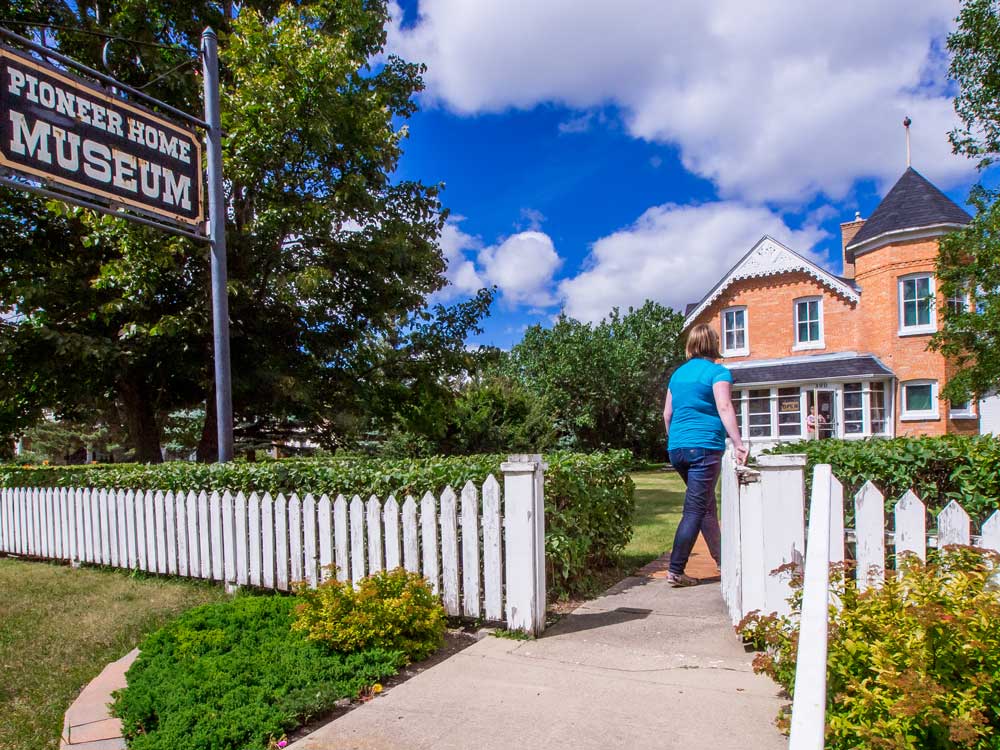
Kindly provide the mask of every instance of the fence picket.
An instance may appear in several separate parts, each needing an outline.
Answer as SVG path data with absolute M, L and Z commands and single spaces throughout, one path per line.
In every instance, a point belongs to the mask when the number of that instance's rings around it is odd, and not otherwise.
M 165 498 L 162 491 L 157 491 L 154 496 L 154 508 L 156 528 L 156 571 L 161 574 L 167 574 L 167 562 L 168 554 L 166 534 L 166 521 Z
M 187 524 L 188 513 L 185 493 L 179 490 L 174 497 L 174 514 L 176 521 L 177 566 L 178 574 L 185 577 L 190 576 Z
M 421 500 L 420 512 L 422 539 L 423 564 L 422 569 L 423 576 L 430 582 L 433 592 L 438 595 L 440 588 L 440 580 L 438 556 L 436 506 L 435 499 L 431 493 L 427 492 Z
M 37 490 L 35 500 L 38 510 L 38 549 L 37 554 L 42 557 L 48 557 L 48 530 L 49 524 L 48 522 L 49 510 L 46 505 L 46 490 L 42 488 Z
M 146 493 L 140 491 L 136 491 L 134 499 L 134 504 L 136 555 L 136 561 L 137 569 L 142 570 L 148 570 L 148 561 L 146 535 L 151 522 L 147 524 L 146 519 Z M 80 559 L 85 559 L 82 555 Z
M 47 493 L 51 510 L 52 521 L 50 530 L 52 541 L 50 545 L 50 557 L 57 559 L 61 559 L 62 555 L 62 525 L 61 506 L 59 502 L 59 491 L 55 488 L 48 488 Z
M 84 495 L 85 503 L 85 508 L 86 556 L 84 560 L 91 563 L 98 562 L 99 550 L 99 522 L 95 523 L 96 516 L 95 511 L 95 506 L 98 500 L 96 491 L 87 488 Z
M 980 546 L 984 548 L 1000 552 L 1000 511 L 995 511 L 982 526 Z
M 396 498 L 391 494 L 384 505 L 383 518 L 385 533 L 385 553 L 386 569 L 391 570 L 401 567 L 401 558 L 400 517 L 400 509 Z
M 20 542 L 18 546 L 19 553 L 23 555 L 28 554 L 30 547 L 29 537 L 30 521 L 29 507 L 27 503 L 27 490 L 24 488 L 18 488 L 17 493 L 17 499 L 19 508 Z
M 459 568 L 459 558 L 456 510 L 457 498 L 453 489 L 448 485 L 441 495 L 440 508 L 442 578 L 442 602 L 447 613 L 452 616 L 460 615 Z
M 348 514 L 347 502 L 343 495 L 338 495 L 334 504 L 334 539 L 336 574 L 337 581 L 348 581 L 349 571 L 349 547 Z
M 10 546 L 11 538 L 11 517 L 8 508 L 8 499 L 9 490 L 3 487 L 0 491 L 0 551 L 7 553 L 12 551 Z
M 869 480 L 859 491 L 855 498 L 857 578 L 859 590 L 864 591 L 870 586 L 880 588 L 884 580 L 885 550 L 885 523 L 884 498 L 881 492 Z
M 235 543 L 234 516 L 234 498 L 227 489 L 221 497 L 222 541 L 223 573 L 223 579 L 227 586 L 234 585 L 236 578 Z
M 956 501 L 952 499 L 938 515 L 938 547 L 955 544 L 962 545 L 969 545 L 971 537 L 970 532 L 970 518 L 968 514 Z
M 469 480 L 463 488 L 461 496 L 462 563 L 463 615 L 477 620 L 481 613 L 480 598 L 481 594 L 480 575 L 480 561 L 479 557 L 480 539 L 478 521 L 478 493 L 474 484 Z
M 350 579 L 356 585 L 365 575 L 364 550 L 364 505 L 359 496 L 355 494 L 350 504 L 350 544 L 351 548 L 350 573 Z
M 842 483 L 835 477 L 831 476 L 830 513 L 830 548 L 829 559 L 831 563 L 842 563 L 845 559 L 844 499 L 844 489 Z
M 275 557 L 274 542 L 275 536 L 274 501 L 269 493 L 265 493 L 261 500 L 262 561 L 261 582 L 265 588 L 275 588 Z
M 45 510 L 47 517 L 45 527 L 45 556 L 50 558 L 55 556 L 56 552 L 56 533 L 55 535 L 56 513 L 53 492 L 52 488 L 47 488 L 43 490 Z
M 197 501 L 198 509 L 198 519 L 200 547 L 199 551 L 200 567 L 200 576 L 205 579 L 211 579 L 212 575 L 211 527 L 208 495 L 203 489 L 198 495 Z
M 213 491 L 209 497 L 209 507 L 211 547 L 211 579 L 218 581 L 224 581 L 225 577 L 222 505 L 222 499 L 217 491 Z
M 320 581 L 325 581 L 331 577 L 330 566 L 334 564 L 333 545 L 332 504 L 328 495 L 324 494 L 317 504 L 317 527 L 319 539 L 319 563 L 320 569 L 319 573 Z
M 897 502 L 894 508 L 894 519 L 895 523 L 894 544 L 896 556 L 896 567 L 899 567 L 900 554 L 907 552 L 915 554 L 923 561 L 926 557 L 926 509 L 923 503 L 910 489 Z
M 405 499 L 402 512 L 403 540 L 403 564 L 405 569 L 410 572 L 420 572 L 420 568 L 417 503 L 414 497 L 408 495 Z
M 303 545 L 302 522 L 302 512 L 301 501 L 294 492 L 288 499 L 290 576 L 290 583 L 303 581 Z
M 372 574 L 382 570 L 383 552 L 382 548 L 381 505 L 379 499 L 373 494 L 367 502 L 367 521 L 366 525 L 368 545 L 368 573 Z
M 166 573 L 174 575 L 178 572 L 177 553 L 177 525 L 176 502 L 174 495 L 172 491 L 168 491 L 164 497 L 164 509 L 166 529 L 166 544 L 165 548 L 166 556 Z
M 304 578 L 312 588 L 318 584 L 317 559 L 317 527 L 316 504 L 312 494 L 307 494 L 303 502 L 303 531 L 304 541 L 303 545 L 304 561 Z
M 503 619 L 502 534 L 500 484 L 491 473 L 484 483 L 482 489 L 482 506 L 485 618 L 490 621 L 499 621 Z
M 235 538 L 235 583 L 241 586 L 247 585 L 249 579 L 248 566 L 248 510 L 246 497 L 240 490 L 234 499 L 235 526 L 234 530 Z
M 275 560 L 276 570 L 275 585 L 277 589 L 285 590 L 289 589 L 289 549 L 287 501 L 283 494 L 279 493 L 274 505 L 275 527 Z
M 249 496 L 247 514 L 249 553 L 249 568 L 248 583 L 259 588 L 262 584 L 261 570 L 262 566 L 262 538 L 265 532 L 261 524 L 261 500 L 255 491 Z
M 188 569 L 190 577 L 199 577 L 201 571 L 199 534 L 198 529 L 198 495 L 192 491 L 188 491 L 186 499 L 186 526 L 188 542 Z
M 101 532 L 102 536 L 101 556 L 103 565 L 112 565 L 112 560 L 111 551 L 116 545 L 116 540 L 112 537 L 116 529 L 116 525 L 112 517 L 113 510 L 113 500 L 106 489 L 101 489 L 100 494 Z
M 123 568 L 130 568 L 129 561 L 127 522 L 127 496 L 125 490 L 119 489 L 115 494 L 118 547 L 118 565 Z

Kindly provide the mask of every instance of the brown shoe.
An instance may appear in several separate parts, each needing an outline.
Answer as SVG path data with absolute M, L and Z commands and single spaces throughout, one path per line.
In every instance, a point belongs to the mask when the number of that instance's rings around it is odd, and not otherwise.
M 671 586 L 676 588 L 683 587 L 688 587 L 698 585 L 699 581 L 696 579 L 683 573 L 677 574 L 668 571 L 667 576 L 667 580 Z

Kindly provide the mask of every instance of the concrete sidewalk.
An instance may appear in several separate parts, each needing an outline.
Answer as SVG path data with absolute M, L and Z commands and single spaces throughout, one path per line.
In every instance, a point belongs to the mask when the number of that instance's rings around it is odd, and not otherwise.
M 672 589 L 661 576 L 641 575 L 624 580 L 599 599 L 581 606 L 534 641 L 517 641 L 488 637 L 289 746 L 297 750 L 489 750 L 571 748 L 575 750 L 617 748 L 644 749 L 783 750 L 788 744 L 773 725 L 782 700 L 776 685 L 767 678 L 755 676 L 749 666 L 753 656 L 745 651 L 725 615 L 718 582 L 685 589 Z

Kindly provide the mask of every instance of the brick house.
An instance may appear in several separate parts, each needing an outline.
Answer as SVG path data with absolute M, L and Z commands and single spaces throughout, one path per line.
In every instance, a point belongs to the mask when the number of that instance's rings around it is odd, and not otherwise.
M 755 448 L 780 441 L 831 437 L 850 438 L 980 432 L 980 404 L 954 404 L 938 397 L 950 374 L 950 365 L 941 354 L 927 349 L 931 334 L 938 329 L 943 305 L 969 304 L 965 299 L 944 300 L 936 291 L 934 273 L 940 237 L 968 223 L 970 216 L 916 171 L 909 167 L 867 220 L 859 218 L 842 224 L 843 276 L 834 274 L 766 235 L 698 302 L 688 306 L 684 328 L 703 322 L 717 327 L 721 337 L 723 362 L 733 372 L 734 402 L 743 434 Z

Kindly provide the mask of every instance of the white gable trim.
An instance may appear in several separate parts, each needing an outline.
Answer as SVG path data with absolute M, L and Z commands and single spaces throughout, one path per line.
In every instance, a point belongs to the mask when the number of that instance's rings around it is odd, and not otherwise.
M 849 301 L 856 303 L 860 301 L 860 295 L 857 290 L 776 240 L 765 234 L 753 247 L 720 281 L 685 319 L 685 329 L 728 289 L 734 283 L 741 280 L 766 277 L 792 272 L 801 272 L 813 278 L 821 284 Z

